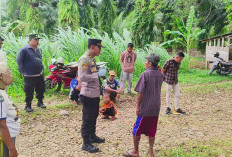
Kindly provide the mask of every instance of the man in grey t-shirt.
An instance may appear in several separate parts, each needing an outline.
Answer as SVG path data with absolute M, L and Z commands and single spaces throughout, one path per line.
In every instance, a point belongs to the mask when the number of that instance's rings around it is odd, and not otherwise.
M 153 152 L 153 148 L 155 137 L 158 121 L 158 116 L 159 116 L 161 100 L 160 101 L 161 88 L 162 84 L 165 79 L 165 77 L 163 73 L 157 68 L 159 60 L 160 62 L 160 57 L 156 55 L 152 52 L 149 57 L 146 57 L 146 60 L 145 65 L 146 71 L 141 74 L 138 82 L 136 86 L 135 91 L 138 92 L 137 107 L 136 111 L 137 119 L 134 125 L 133 131 L 133 135 L 134 149 L 130 151 L 124 153 L 124 156 L 139 156 L 139 152 L 138 148 L 141 135 L 142 134 L 144 134 L 149 137 L 149 157 L 153 157 L 154 156 Z

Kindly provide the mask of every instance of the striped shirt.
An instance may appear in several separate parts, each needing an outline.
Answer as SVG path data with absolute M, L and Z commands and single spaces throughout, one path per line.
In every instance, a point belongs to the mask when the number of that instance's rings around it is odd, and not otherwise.
M 146 71 L 141 74 L 138 82 L 134 90 L 143 95 L 143 97 L 142 101 L 140 105 L 140 109 L 139 116 L 149 116 L 147 117 L 154 116 L 158 116 L 160 111 L 160 107 L 161 101 L 160 96 L 161 92 L 161 88 L 162 84 L 165 79 L 165 78 L 164 74 L 157 68 L 153 67 L 152 68 L 148 68 Z

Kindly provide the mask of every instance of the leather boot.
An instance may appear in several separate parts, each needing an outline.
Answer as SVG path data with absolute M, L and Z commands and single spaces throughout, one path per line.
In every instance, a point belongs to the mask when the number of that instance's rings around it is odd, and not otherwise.
M 89 142 L 90 140 L 90 143 L 104 143 L 105 141 L 105 139 L 103 138 L 99 138 L 101 137 L 96 136 L 95 132 L 94 134 L 91 134 L 89 140 L 90 138 Z
M 39 100 L 37 104 L 38 107 L 42 108 L 46 108 L 46 106 L 44 105 L 42 100 Z
M 31 107 L 31 101 L 30 103 L 26 103 L 26 104 L 25 108 L 24 108 L 26 112 L 33 112 L 33 109 Z
M 89 138 L 84 138 L 83 141 L 82 150 L 84 150 L 90 153 L 95 153 L 99 151 L 99 149 L 91 144 L 89 140 Z

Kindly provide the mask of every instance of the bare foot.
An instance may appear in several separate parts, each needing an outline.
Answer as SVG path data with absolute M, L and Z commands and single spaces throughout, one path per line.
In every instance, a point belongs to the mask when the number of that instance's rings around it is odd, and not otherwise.
M 109 120 L 113 121 L 117 118 L 115 116 L 111 116 L 113 117 Z
M 108 115 L 104 115 L 100 118 L 103 119 L 109 119 L 109 116 Z
M 128 151 L 123 154 L 123 156 L 128 157 L 139 157 L 139 152 L 136 152 L 133 150 L 129 151 Z
M 154 155 L 153 151 L 151 151 L 153 152 L 149 151 L 148 156 L 150 157 L 154 157 Z

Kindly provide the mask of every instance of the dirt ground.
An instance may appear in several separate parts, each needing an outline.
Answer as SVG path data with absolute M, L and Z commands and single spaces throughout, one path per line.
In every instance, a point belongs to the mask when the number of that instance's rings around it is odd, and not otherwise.
M 117 119 L 113 121 L 98 119 L 97 128 L 97 135 L 106 139 L 106 143 L 102 144 L 95 144 L 100 148 L 100 152 L 95 154 L 91 154 L 81 151 L 82 139 L 80 133 L 81 124 L 82 106 L 74 107 L 68 107 L 70 116 L 59 116 L 58 114 L 61 108 L 54 108 L 55 104 L 68 104 L 69 100 L 60 100 L 46 99 L 45 102 L 49 106 L 47 110 L 42 110 L 33 116 L 25 113 L 19 136 L 17 138 L 17 148 L 20 157 L 93 157 L 97 156 L 104 157 L 115 157 L 122 156 L 123 152 L 133 148 L 132 143 L 132 136 L 131 131 L 136 118 L 135 112 L 136 100 L 136 96 L 122 96 L 120 102 L 120 106 L 117 107 L 118 111 Z M 232 149 L 231 143 L 224 144 L 232 139 L 232 102 L 231 87 L 224 88 L 219 85 L 203 85 L 201 86 L 189 86 L 181 87 L 181 95 L 180 107 L 188 114 L 184 115 L 165 115 L 165 89 L 162 93 L 162 105 L 160 114 L 157 134 L 154 148 L 156 156 L 165 156 L 165 151 L 179 147 L 188 148 L 198 147 L 198 145 L 206 145 L 214 147 L 224 147 L 223 152 L 219 156 L 230 156 Z M 147 153 L 148 141 L 147 137 L 142 136 L 140 144 L 140 156 L 144 157 Z M 40 109 L 34 107 L 35 111 Z

